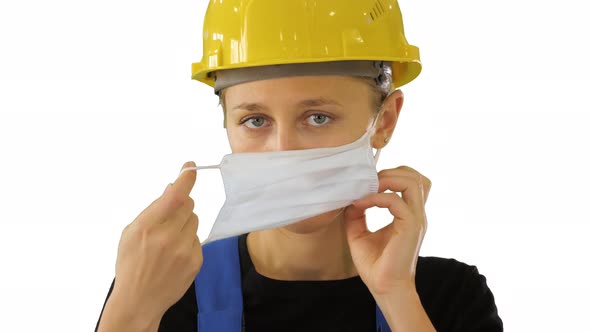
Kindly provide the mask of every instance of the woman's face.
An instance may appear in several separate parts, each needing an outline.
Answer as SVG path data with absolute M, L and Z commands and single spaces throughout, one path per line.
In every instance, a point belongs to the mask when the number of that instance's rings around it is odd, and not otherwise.
M 306 149 L 338 146 L 350 143 L 360 138 L 371 124 L 376 113 L 374 106 L 374 94 L 368 84 L 356 78 L 343 76 L 303 76 L 281 78 L 249 82 L 230 87 L 225 92 L 225 105 L 227 134 L 231 148 L 234 153 L 243 152 L 262 152 Z M 340 210 L 326 213 L 289 226 L 289 230 L 299 233 L 310 233 L 334 221 Z

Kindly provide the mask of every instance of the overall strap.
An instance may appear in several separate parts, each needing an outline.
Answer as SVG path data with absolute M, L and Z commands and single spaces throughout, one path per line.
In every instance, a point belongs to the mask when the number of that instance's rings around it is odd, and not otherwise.
M 238 247 L 238 236 L 209 243 L 203 246 L 203 264 L 195 280 L 195 288 L 198 310 L 198 332 L 240 332 L 242 328 L 242 316 L 243 308 L 240 266 Z
M 376 306 L 376 320 L 377 332 L 391 332 L 390 328 L 389 327 L 383 314 L 378 306 Z

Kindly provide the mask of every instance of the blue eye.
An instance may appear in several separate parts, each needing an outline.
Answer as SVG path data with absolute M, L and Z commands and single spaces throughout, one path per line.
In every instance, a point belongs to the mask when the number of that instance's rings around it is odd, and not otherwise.
M 242 122 L 249 128 L 254 129 L 262 127 L 266 122 L 266 120 L 262 117 L 251 117 L 247 119 Z
M 312 125 L 313 126 L 320 126 L 330 122 L 332 120 L 328 115 L 322 114 L 314 114 L 308 117 L 308 124 Z

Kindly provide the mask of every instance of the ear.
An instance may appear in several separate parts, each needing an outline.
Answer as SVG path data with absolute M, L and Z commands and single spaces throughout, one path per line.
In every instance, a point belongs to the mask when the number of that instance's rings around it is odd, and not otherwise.
M 396 90 L 387 97 L 382 106 L 378 116 L 376 129 L 371 142 L 374 149 L 382 149 L 392 137 L 403 104 L 404 98 L 403 92 L 400 90 Z

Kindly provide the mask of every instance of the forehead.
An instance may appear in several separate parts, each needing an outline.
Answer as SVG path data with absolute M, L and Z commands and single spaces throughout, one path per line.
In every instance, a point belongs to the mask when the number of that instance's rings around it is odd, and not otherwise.
M 370 93 L 370 89 L 369 85 L 359 78 L 350 76 L 294 76 L 252 81 L 239 84 L 226 88 L 224 92 L 225 103 L 229 105 L 244 102 L 255 102 L 300 103 L 307 100 L 309 104 L 314 99 L 316 104 L 322 102 L 325 104 L 338 104 L 342 105 L 353 104 L 359 101 L 365 102 Z

